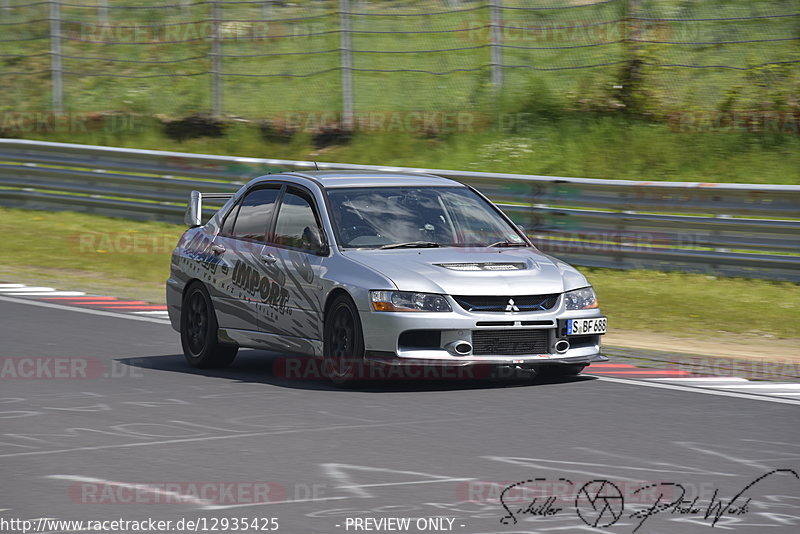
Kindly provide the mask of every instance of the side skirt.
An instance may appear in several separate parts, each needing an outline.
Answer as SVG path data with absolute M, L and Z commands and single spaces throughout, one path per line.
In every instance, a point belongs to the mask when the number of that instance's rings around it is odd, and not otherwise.
M 230 329 L 218 329 L 219 340 L 226 343 L 235 343 L 241 347 L 267 350 L 279 352 L 310 356 L 321 358 L 323 353 L 323 342 L 319 340 L 248 330 Z

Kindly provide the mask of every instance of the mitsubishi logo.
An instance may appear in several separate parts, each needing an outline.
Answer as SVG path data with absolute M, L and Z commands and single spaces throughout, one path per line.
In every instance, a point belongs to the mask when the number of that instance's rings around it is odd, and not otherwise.
M 505 309 L 506 312 L 516 312 L 520 311 L 518 307 L 515 304 L 513 299 L 509 299 L 508 303 Z

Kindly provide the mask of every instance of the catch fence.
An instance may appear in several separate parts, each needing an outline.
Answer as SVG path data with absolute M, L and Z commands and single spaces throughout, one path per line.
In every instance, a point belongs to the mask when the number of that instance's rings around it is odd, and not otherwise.
M 471 110 L 492 114 L 500 107 L 543 111 L 553 107 L 580 110 L 613 110 L 629 108 L 658 115 L 690 109 L 791 110 L 800 80 L 800 10 L 795 0 L 735 0 L 691 2 L 675 0 L 305 0 L 154 1 L 0 0 L 0 110 L 108 111 L 177 116 L 201 111 L 252 118 L 268 118 L 288 112 L 333 112 L 346 127 L 366 112 Z

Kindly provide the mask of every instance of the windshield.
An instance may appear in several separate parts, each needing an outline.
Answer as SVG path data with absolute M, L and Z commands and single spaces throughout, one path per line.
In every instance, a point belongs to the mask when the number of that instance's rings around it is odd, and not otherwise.
M 334 225 L 340 245 L 346 248 L 457 247 L 516 246 L 527 246 L 518 231 L 503 218 L 482 198 L 466 187 L 372 187 L 332 189 L 327 192 Z

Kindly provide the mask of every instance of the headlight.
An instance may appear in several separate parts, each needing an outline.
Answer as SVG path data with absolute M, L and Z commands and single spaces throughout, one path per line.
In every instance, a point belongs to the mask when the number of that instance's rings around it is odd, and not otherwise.
M 570 291 L 564 294 L 565 301 L 567 310 L 595 309 L 599 307 L 598 299 L 592 287 L 587 287 L 581 289 Z
M 379 311 L 414 312 L 450 312 L 451 308 L 447 301 L 442 295 L 426 293 L 399 291 L 392 291 L 376 290 L 370 292 L 370 296 L 372 304 L 374 310 Z

